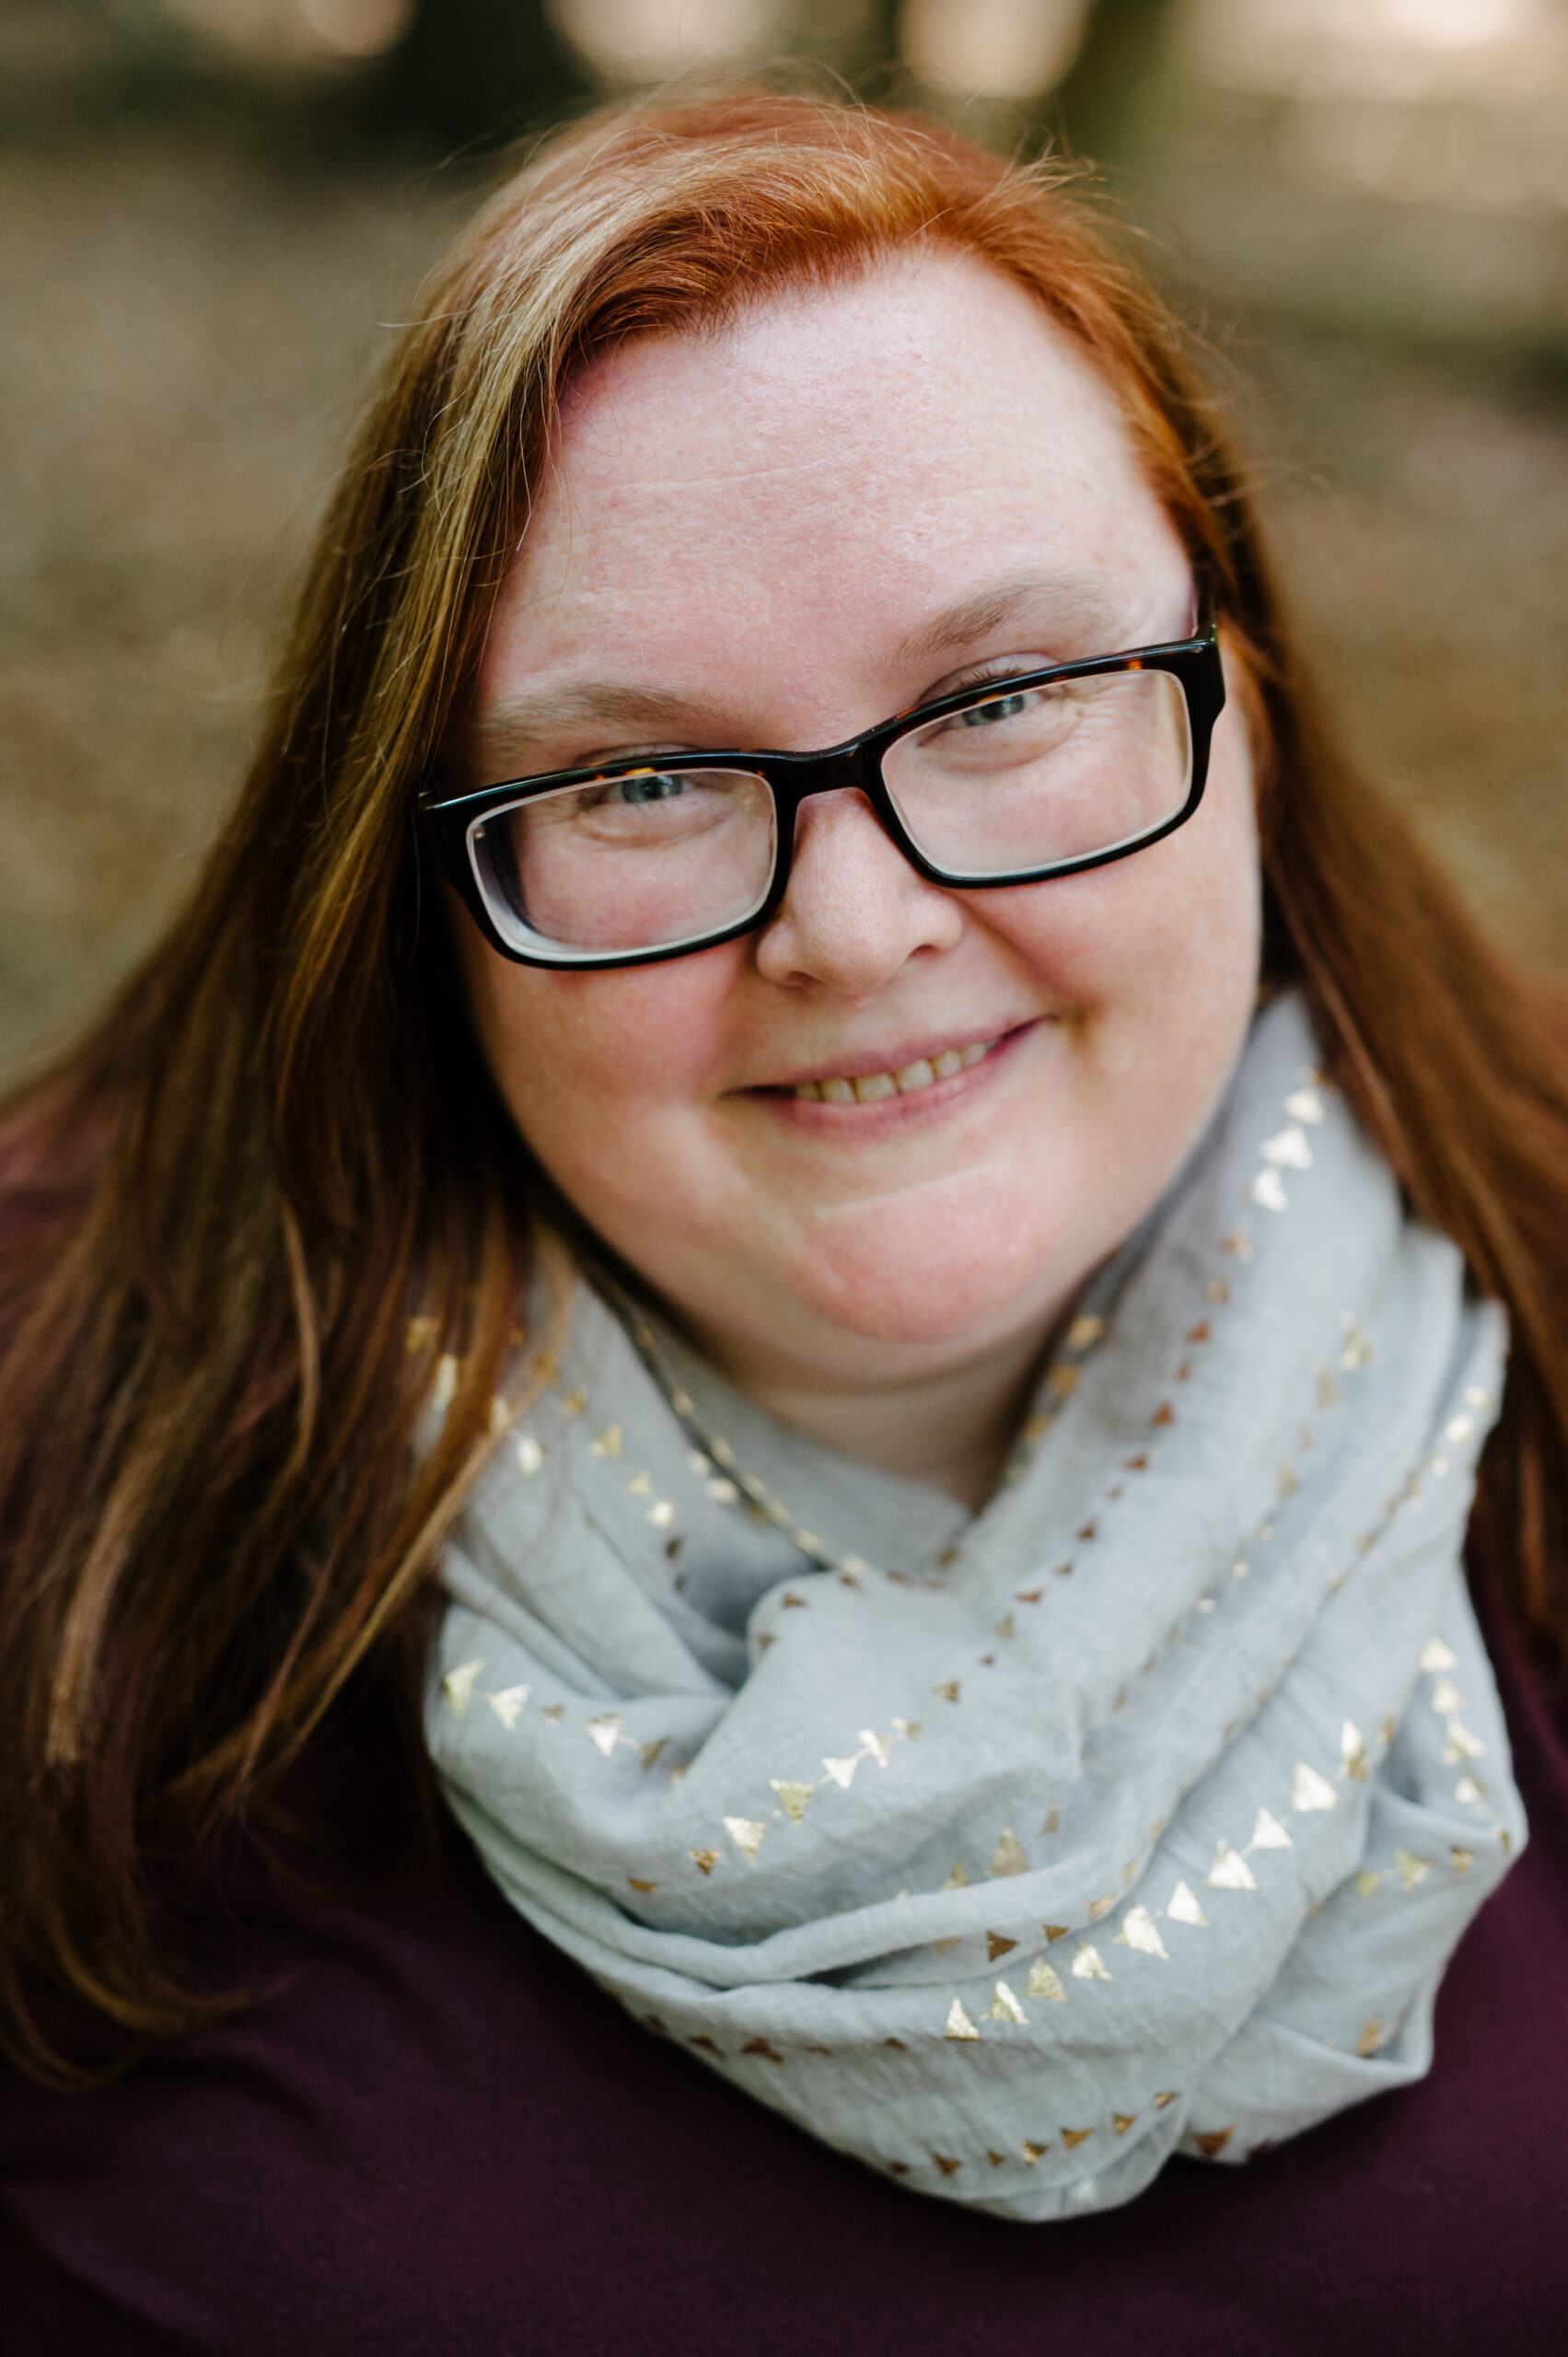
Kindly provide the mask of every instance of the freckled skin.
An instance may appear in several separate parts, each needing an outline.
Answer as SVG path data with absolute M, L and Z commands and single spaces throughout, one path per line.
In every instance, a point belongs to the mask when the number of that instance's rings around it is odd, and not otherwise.
M 506 1100 L 540 1160 L 595 1228 L 655 1286 L 731 1376 L 782 1415 L 851 1452 L 979 1495 L 1021 1382 L 1065 1301 L 1156 1200 L 1198 1138 L 1237 1059 L 1253 1002 L 1260 892 L 1248 746 L 1234 696 L 1216 729 L 1205 802 L 1187 827 L 1130 860 L 1050 884 L 967 894 L 928 885 L 905 864 L 859 795 L 834 793 L 804 806 L 789 895 L 765 931 L 676 961 L 618 972 L 550 973 L 501 959 L 451 900 L 475 1021 Z M 721 334 L 637 343 L 598 365 L 571 396 L 556 458 L 494 616 L 475 701 L 476 770 L 486 777 L 485 719 L 512 687 L 595 678 L 682 693 L 712 707 L 711 745 L 828 747 L 1004 659 L 1017 669 L 1061 656 L 1035 618 L 912 666 L 897 644 L 954 600 L 1020 573 L 1093 575 L 1114 598 L 1114 637 L 1068 653 L 1107 652 L 1185 633 L 1194 612 L 1186 557 L 1136 463 L 1111 395 L 1026 295 L 969 259 L 929 257 L 840 288 L 768 300 Z M 758 1092 L 787 1077 L 883 1069 L 891 1051 L 991 1039 L 1023 1032 L 943 1099 L 901 1098 L 833 1118 Z M 597 726 L 530 751 L 532 772 L 645 749 Z

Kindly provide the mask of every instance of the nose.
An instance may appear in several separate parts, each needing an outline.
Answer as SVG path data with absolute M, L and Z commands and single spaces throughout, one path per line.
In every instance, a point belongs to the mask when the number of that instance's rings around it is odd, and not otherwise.
M 755 957 L 763 978 L 784 987 L 812 981 L 850 996 L 864 996 L 885 985 L 911 958 L 937 955 L 956 946 L 966 920 L 956 896 L 919 876 L 881 826 L 864 793 L 845 787 L 807 797 L 797 812 L 792 866 L 784 900 L 757 940 Z

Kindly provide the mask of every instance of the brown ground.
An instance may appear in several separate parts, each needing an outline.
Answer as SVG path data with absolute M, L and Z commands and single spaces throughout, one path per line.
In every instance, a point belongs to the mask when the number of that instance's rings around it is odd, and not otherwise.
M 466 202 L 460 177 L 358 156 L 278 155 L 223 131 L 141 123 L 0 147 L 0 1068 L 13 1068 L 89 1009 L 178 897 L 234 787 L 253 728 L 277 616 L 370 362 Z M 1499 359 L 1418 358 L 1412 348 L 1282 326 L 1256 309 L 1237 354 L 1262 390 L 1239 394 L 1278 549 L 1354 736 L 1510 942 L 1568 972 L 1568 414 Z

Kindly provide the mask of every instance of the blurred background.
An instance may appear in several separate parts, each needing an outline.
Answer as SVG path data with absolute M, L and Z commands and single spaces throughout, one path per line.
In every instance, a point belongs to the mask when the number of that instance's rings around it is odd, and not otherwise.
M 0 0 L 0 1073 L 12 1073 L 70 1028 L 136 954 L 186 884 L 245 763 L 279 620 L 366 377 L 427 266 L 497 171 L 507 143 L 601 97 L 703 65 L 796 62 L 870 97 L 928 107 L 1009 150 L 1056 139 L 1100 166 L 1162 273 L 1209 339 L 1301 617 L 1363 757 L 1402 797 L 1502 940 L 1568 974 L 1568 0 Z

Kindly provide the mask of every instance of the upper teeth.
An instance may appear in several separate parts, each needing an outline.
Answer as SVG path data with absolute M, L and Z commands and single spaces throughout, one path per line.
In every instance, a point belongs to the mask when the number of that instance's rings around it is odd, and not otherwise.
M 836 1077 L 797 1085 L 793 1092 L 797 1098 L 835 1103 L 871 1102 L 899 1094 L 915 1093 L 981 1061 L 996 1043 L 993 1040 L 974 1043 L 961 1050 L 945 1051 L 931 1060 L 921 1059 L 897 1071 L 865 1074 L 853 1078 Z

